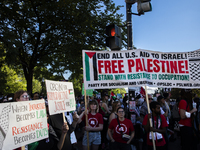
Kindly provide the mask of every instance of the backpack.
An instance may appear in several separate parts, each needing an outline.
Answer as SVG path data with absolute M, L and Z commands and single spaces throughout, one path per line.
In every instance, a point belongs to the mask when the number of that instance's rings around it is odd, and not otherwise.
M 179 121 L 181 119 L 178 106 L 179 104 L 180 103 L 175 103 L 172 109 L 172 117 L 174 120 L 178 120 Z M 188 107 L 188 102 L 186 108 L 187 110 Z
M 180 116 L 178 107 L 178 103 L 175 103 L 172 110 L 172 118 L 176 120 L 180 120 Z

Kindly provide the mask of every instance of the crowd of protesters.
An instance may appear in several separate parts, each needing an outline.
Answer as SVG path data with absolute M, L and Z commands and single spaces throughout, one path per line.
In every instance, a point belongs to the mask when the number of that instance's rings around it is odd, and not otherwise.
M 45 99 L 47 114 L 47 118 L 49 133 L 49 138 L 26 145 L 26 149 L 31 150 L 54 150 L 58 149 L 67 150 L 78 150 L 77 145 L 73 143 L 71 139 L 71 135 L 74 131 L 74 135 L 75 139 L 78 131 L 82 136 L 78 140 L 82 140 L 82 149 L 79 150 L 87 150 L 89 145 L 91 150 L 153 150 L 153 137 L 155 142 L 155 146 L 157 150 L 169 150 L 169 142 L 176 140 L 174 136 L 174 126 L 177 121 L 179 125 L 178 128 L 180 132 L 181 140 L 181 146 L 182 150 L 197 150 L 197 145 L 199 144 L 200 114 L 200 100 L 196 94 L 193 96 L 191 90 L 182 89 L 179 95 L 177 95 L 177 101 L 171 105 L 170 102 L 170 93 L 164 93 L 155 98 L 154 99 L 150 93 L 147 98 L 141 94 L 137 94 L 134 99 L 135 103 L 134 112 L 133 110 L 130 114 L 129 109 L 128 97 L 126 94 L 123 99 L 118 99 L 109 95 L 107 91 L 103 91 L 101 94 L 101 98 L 97 98 L 94 96 L 85 98 L 79 95 L 76 99 L 76 112 L 66 112 L 66 122 L 63 121 L 63 114 L 49 115 L 47 98 L 42 93 L 41 95 L 37 92 L 30 97 L 26 91 L 20 90 L 13 94 L 12 93 L 5 96 L 1 96 L 1 103 Z M 131 113 L 136 116 L 135 121 L 131 117 Z M 85 101 L 87 102 L 87 109 L 85 109 Z M 148 104 L 150 107 L 150 113 L 148 113 Z M 69 121 L 67 115 L 71 117 L 71 121 Z M 20 150 L 21 148 L 16 149 Z

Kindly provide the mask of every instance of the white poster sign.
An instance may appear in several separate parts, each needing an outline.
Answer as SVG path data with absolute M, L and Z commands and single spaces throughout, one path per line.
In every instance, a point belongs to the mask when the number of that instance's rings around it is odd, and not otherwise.
M 1 103 L 0 106 L 0 149 L 5 150 L 11 150 L 40 140 L 48 138 L 48 131 L 46 113 L 46 109 L 44 100 L 36 100 L 32 101 L 15 102 L 9 103 Z
M 46 84 L 47 95 L 49 110 L 49 114 L 51 115 L 61 113 L 68 111 L 71 111 L 76 110 L 76 105 L 75 101 L 73 85 L 72 82 L 58 81 L 45 80 Z
M 98 89 L 119 88 L 139 86 L 161 87 L 168 88 L 200 88 L 200 50 L 193 51 L 189 52 L 176 53 L 176 52 L 171 53 L 167 53 L 145 50 L 138 49 L 134 50 L 114 51 L 93 51 L 83 50 L 83 69 L 85 89 Z

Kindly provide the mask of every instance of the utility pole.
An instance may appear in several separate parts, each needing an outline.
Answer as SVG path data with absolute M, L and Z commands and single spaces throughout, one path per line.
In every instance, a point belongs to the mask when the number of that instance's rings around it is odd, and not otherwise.
M 127 3 L 126 1 L 126 12 L 127 26 L 127 38 L 128 42 L 127 45 L 128 43 L 127 50 L 132 50 L 133 49 L 133 45 L 132 30 L 132 12 L 131 11 L 132 3 Z
M 152 0 L 125 0 L 126 4 L 126 17 L 127 21 L 126 19 L 127 27 L 127 50 L 131 50 L 133 49 L 133 45 L 132 30 L 132 18 L 131 14 L 136 15 L 141 16 L 139 15 L 144 15 L 144 12 L 147 12 L 152 10 L 151 4 L 150 1 Z M 132 8 L 132 4 L 135 4 L 137 1 L 137 9 L 138 13 L 132 13 L 131 8 Z

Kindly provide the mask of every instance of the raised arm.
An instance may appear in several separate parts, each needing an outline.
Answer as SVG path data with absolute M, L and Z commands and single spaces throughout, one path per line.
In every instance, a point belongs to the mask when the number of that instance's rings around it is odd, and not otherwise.
M 68 122 L 65 122 L 62 127 L 62 132 L 59 142 L 57 144 L 57 148 L 60 150 L 62 149 L 65 139 L 66 136 L 69 129 L 69 127 L 67 123 Z

